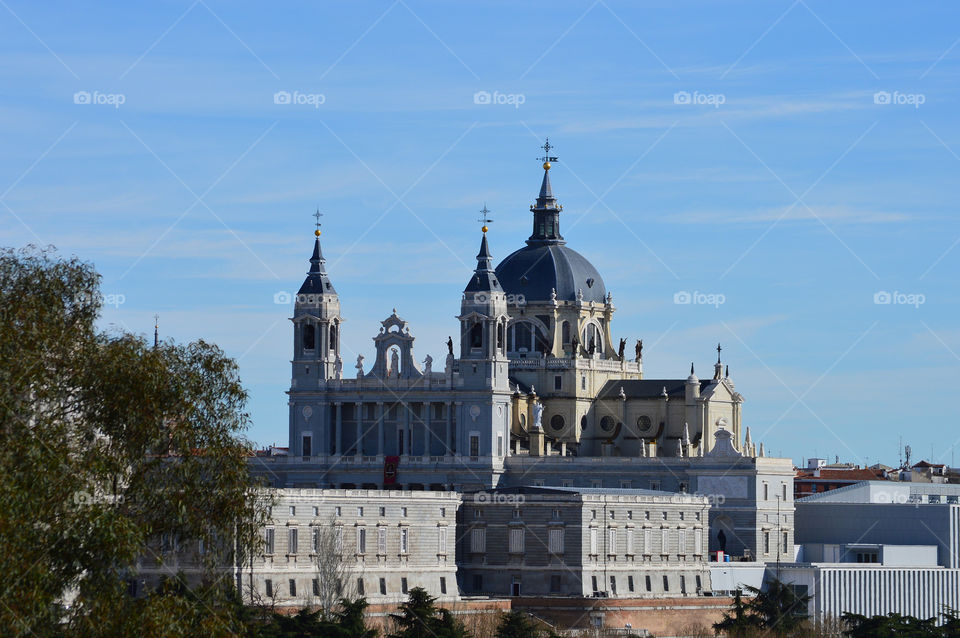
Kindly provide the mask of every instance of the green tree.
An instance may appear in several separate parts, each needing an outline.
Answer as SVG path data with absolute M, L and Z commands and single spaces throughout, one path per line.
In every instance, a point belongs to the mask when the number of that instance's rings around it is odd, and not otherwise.
M 496 631 L 495 638 L 551 638 L 557 635 L 550 628 L 545 629 L 541 628 L 531 619 L 529 615 L 518 610 L 512 610 L 502 615 Z
M 390 615 L 396 626 L 396 633 L 390 634 L 389 638 L 470 638 L 470 634 L 460 622 L 446 609 L 438 609 L 435 604 L 436 599 L 432 597 L 422 588 L 417 587 L 410 590 L 408 600 L 400 605 L 400 613 Z
M 721 621 L 713 625 L 714 632 L 718 635 L 722 633 L 733 638 L 738 638 L 749 635 L 761 626 L 761 620 L 751 613 L 747 605 L 743 600 L 741 590 L 737 589 L 734 595 L 734 601 L 730 612 L 725 613 Z
M 0 534 L 5 548 L 0 554 L 0 624 L 6 634 L 65 635 L 224 635 L 241 633 L 230 566 L 239 559 L 234 548 L 254 552 L 267 509 L 246 467 L 250 446 L 240 435 L 249 424 L 236 365 L 215 346 L 201 341 L 183 345 L 168 343 L 155 348 L 140 337 L 120 332 L 104 332 L 96 327 L 101 305 L 98 276 L 91 265 L 75 259 L 59 259 L 51 250 L 0 250 L 0 475 Z M 139 599 L 128 595 L 138 557 L 156 552 L 156 540 L 163 534 L 204 544 L 202 584 L 189 587 L 180 578 Z
M 936 618 L 922 620 L 911 616 L 905 616 L 895 613 L 883 616 L 876 615 L 869 617 L 857 614 L 846 613 L 841 616 L 848 627 L 844 634 L 853 638 L 902 638 L 950 637 L 958 635 L 946 626 L 937 627 Z

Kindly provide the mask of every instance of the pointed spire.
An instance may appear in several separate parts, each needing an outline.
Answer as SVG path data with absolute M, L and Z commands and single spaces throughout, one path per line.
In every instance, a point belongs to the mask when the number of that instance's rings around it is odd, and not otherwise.
M 533 232 L 527 241 L 528 244 L 560 244 L 565 243 L 560 233 L 559 220 L 559 214 L 562 208 L 557 202 L 552 190 L 549 173 L 553 163 L 559 159 L 550 155 L 550 151 L 553 147 L 548 138 L 542 147 L 545 152 L 543 157 L 537 158 L 543 161 L 544 173 L 536 203 L 530 208 L 534 215 Z
M 467 301 L 487 302 L 491 300 L 485 296 L 481 297 L 479 293 L 504 292 L 497 279 L 493 261 L 493 257 L 488 244 L 486 230 L 484 230 L 481 241 L 480 249 L 476 257 L 477 261 L 477 268 L 463 292 L 474 294 L 474 298 Z M 485 224 L 484 229 L 488 229 Z
M 317 210 L 313 216 L 317 219 L 316 223 L 315 240 L 312 254 L 310 258 L 310 266 L 306 278 L 297 295 L 337 294 L 327 275 L 325 268 L 325 259 L 322 253 L 320 242 L 321 231 L 319 219 L 324 215 Z
M 729 378 L 730 376 L 729 367 L 728 363 L 725 368 L 725 378 Z

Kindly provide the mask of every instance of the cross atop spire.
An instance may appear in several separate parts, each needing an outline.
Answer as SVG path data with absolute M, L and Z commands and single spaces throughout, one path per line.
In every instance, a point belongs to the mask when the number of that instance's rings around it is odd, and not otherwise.
M 488 224 L 494 221 L 489 216 L 490 210 L 486 206 L 484 201 L 484 205 L 480 212 L 482 216 L 477 220 L 483 224 L 481 231 L 485 234 L 488 230 Z
M 550 155 L 550 149 L 556 148 L 549 143 L 549 138 L 546 138 L 545 144 L 540 147 L 544 150 L 545 154 L 544 156 L 536 159 L 544 162 L 543 168 L 546 170 L 550 170 L 550 162 L 557 161 L 558 157 Z
M 317 207 L 316 212 L 312 216 L 315 218 L 316 222 L 315 221 L 316 226 L 315 235 L 319 237 L 321 233 L 320 229 L 322 224 L 320 219 L 323 215 Z
M 722 348 L 720 343 L 719 342 L 716 349 L 718 353 L 718 357 L 717 362 L 720 363 L 721 361 L 721 354 Z

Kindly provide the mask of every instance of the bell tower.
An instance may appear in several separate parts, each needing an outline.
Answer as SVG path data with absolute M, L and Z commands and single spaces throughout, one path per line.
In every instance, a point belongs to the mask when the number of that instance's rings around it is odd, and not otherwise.
M 323 430 L 327 427 L 328 410 L 318 403 L 318 391 L 342 377 L 343 364 L 340 354 L 341 329 L 340 300 L 325 269 L 325 263 L 320 244 L 320 214 L 318 210 L 314 215 L 317 219 L 314 246 L 307 275 L 294 300 L 293 341 L 294 346 L 290 394 L 290 438 L 291 454 L 311 456 L 319 453 Z

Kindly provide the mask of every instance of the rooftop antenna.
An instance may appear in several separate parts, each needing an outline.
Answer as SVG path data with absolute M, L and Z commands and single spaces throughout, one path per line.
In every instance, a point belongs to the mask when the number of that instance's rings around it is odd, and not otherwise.
M 483 224 L 481 229 L 483 233 L 486 233 L 489 229 L 487 225 L 493 221 L 489 216 L 490 211 L 487 207 L 485 201 L 484 205 L 480 212 L 482 216 L 477 220 Z
M 912 449 L 910 445 L 906 445 L 904 449 L 905 461 L 905 466 L 907 469 L 910 465 L 910 460 L 912 453 Z
M 157 348 L 159 344 L 158 331 L 158 327 L 159 315 L 155 313 L 154 319 L 155 317 L 155 321 L 154 344 L 154 348 Z

